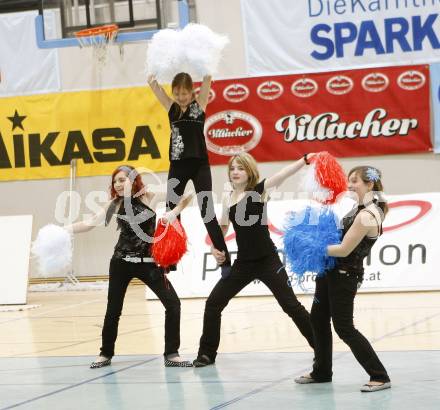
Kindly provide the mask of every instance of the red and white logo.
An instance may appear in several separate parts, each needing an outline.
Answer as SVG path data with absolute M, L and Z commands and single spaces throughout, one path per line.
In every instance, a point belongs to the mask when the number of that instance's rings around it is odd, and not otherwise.
M 332 94 L 337 95 L 341 95 L 346 94 L 352 90 L 354 84 L 352 79 L 346 76 L 340 75 L 331 78 L 327 81 L 326 86 L 327 91 Z
M 216 95 L 215 91 L 212 89 L 209 90 L 208 99 L 208 103 L 210 103 L 215 99 Z M 198 96 L 200 92 L 200 87 L 197 87 L 194 91 L 196 96 Z
M 296 96 L 305 98 L 314 95 L 318 90 L 318 86 L 317 82 L 312 79 L 308 78 L 302 78 L 297 80 L 292 84 L 291 88 L 291 92 Z
M 403 89 L 408 90 L 416 90 L 422 87 L 425 83 L 426 79 L 424 74 L 418 71 L 410 70 L 411 71 L 406 71 L 399 76 L 397 80 L 398 85 Z
M 224 98 L 228 101 L 230 102 L 237 103 L 243 101 L 248 98 L 248 97 L 250 93 L 248 87 L 243 84 L 237 83 L 230 85 L 224 89 L 223 94 Z
M 261 124 L 256 117 L 246 112 L 230 110 L 219 112 L 207 118 L 205 122 L 204 131 L 207 147 L 211 151 L 217 154 L 230 156 L 253 149 L 260 141 L 262 134 L 262 128 Z
M 284 90 L 282 85 L 278 82 L 274 81 L 267 81 L 260 84 L 257 89 L 257 93 L 260 98 L 267 100 L 273 100 L 279 98 L 282 94 Z
M 384 91 L 388 87 L 389 83 L 389 79 L 385 74 L 378 72 L 374 72 L 369 74 L 364 77 L 361 83 L 364 90 L 375 93 Z
M 390 209 L 394 209 L 402 207 L 405 212 L 397 215 L 401 218 L 396 217 L 394 225 L 387 225 L 385 222 L 384 232 L 395 230 L 413 223 L 423 217 L 431 210 L 432 206 L 431 202 L 422 200 L 403 200 L 389 203 L 388 205 Z M 416 214 L 414 216 L 408 217 L 408 208 L 413 208 L 416 210 Z M 402 217 L 407 218 L 402 220 Z

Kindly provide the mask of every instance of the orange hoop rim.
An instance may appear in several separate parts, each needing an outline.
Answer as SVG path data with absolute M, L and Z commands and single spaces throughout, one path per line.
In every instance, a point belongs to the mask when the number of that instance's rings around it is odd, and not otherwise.
M 76 32 L 74 33 L 77 38 L 80 37 L 90 37 L 95 36 L 104 35 L 108 37 L 112 34 L 113 34 L 117 33 L 119 29 L 118 25 L 114 24 L 109 24 L 111 25 L 104 25 L 96 27 L 84 29 Z

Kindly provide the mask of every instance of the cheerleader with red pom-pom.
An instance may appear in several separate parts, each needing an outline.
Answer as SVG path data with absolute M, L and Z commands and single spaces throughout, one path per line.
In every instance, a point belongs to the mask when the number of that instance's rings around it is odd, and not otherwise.
M 186 250 L 186 236 L 176 218 L 193 197 L 188 196 L 181 200 L 173 210 L 165 214 L 156 231 L 156 208 L 165 198 L 165 194 L 149 192 L 144 186 L 140 174 L 132 167 L 124 165 L 116 168 L 112 175 L 110 190 L 111 201 L 98 213 L 88 220 L 76 223 L 65 228 L 72 233 L 87 232 L 103 222 L 108 225 L 113 215 L 116 215 L 120 235 L 110 262 L 109 275 L 108 302 L 102 332 L 102 344 L 100 354 L 89 367 L 96 368 L 110 365 L 114 352 L 119 320 L 122 311 L 125 294 L 131 280 L 137 278 L 144 282 L 158 297 L 165 308 L 165 345 L 164 358 L 166 367 L 192 367 L 191 362 L 182 360 L 178 353 L 180 342 L 180 301 L 173 287 L 164 274 L 169 264 L 178 262 Z M 153 256 L 152 243 L 157 249 Z

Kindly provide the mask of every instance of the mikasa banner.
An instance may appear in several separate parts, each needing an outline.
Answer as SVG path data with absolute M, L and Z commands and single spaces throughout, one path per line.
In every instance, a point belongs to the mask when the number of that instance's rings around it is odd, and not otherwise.
M 69 177 L 71 160 L 77 160 L 78 176 L 110 175 L 115 167 L 123 163 L 156 171 L 166 171 L 169 166 L 168 158 L 169 132 L 167 113 L 159 104 L 149 88 L 145 87 L 60 93 L 0 98 L 0 180 L 13 180 L 59 178 Z
M 270 0 L 241 0 L 248 73 L 252 75 L 320 71 L 388 65 L 416 64 L 440 61 L 440 0 Z
M 420 194 L 388 196 L 390 210 L 384 224 L 384 233 L 376 242 L 369 257 L 364 260 L 365 273 L 364 280 L 360 292 L 382 291 L 440 290 L 440 255 L 437 234 L 440 229 L 440 193 L 420 193 Z M 210 253 L 206 232 L 197 208 L 192 207 L 183 211 L 182 220 L 190 242 L 189 251 L 178 266 L 178 270 L 168 275 L 179 297 L 206 297 L 220 278 L 220 271 Z M 273 240 L 277 247 L 280 257 L 284 260 L 282 240 L 282 230 L 286 216 L 289 211 L 300 209 L 310 202 L 303 200 L 281 200 L 268 201 L 268 226 Z M 309 293 L 314 291 L 315 274 L 307 273 L 301 281 L 287 269 L 290 283 L 296 293 Z M 239 295 L 246 296 L 271 294 L 264 284 L 255 281 L 242 290 Z M 228 247 L 234 260 L 237 251 L 234 232 L 231 226 L 226 238 Z M 350 210 L 353 204 L 352 200 L 342 200 L 335 210 L 340 217 Z M 155 298 L 151 291 L 147 290 L 147 298 Z M 273 197 L 277 198 L 276 192 Z

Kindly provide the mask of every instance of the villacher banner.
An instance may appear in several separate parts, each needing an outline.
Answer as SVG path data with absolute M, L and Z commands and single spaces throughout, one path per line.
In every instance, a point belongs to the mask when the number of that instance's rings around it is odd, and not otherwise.
M 225 164 L 232 154 L 247 150 L 259 161 L 280 161 L 296 159 L 307 152 L 327 151 L 338 157 L 346 157 L 425 152 L 433 150 L 430 135 L 429 66 L 404 66 L 375 69 L 366 69 L 304 75 L 291 75 L 245 78 L 215 81 L 212 87 L 205 126 L 205 136 L 212 164 Z

